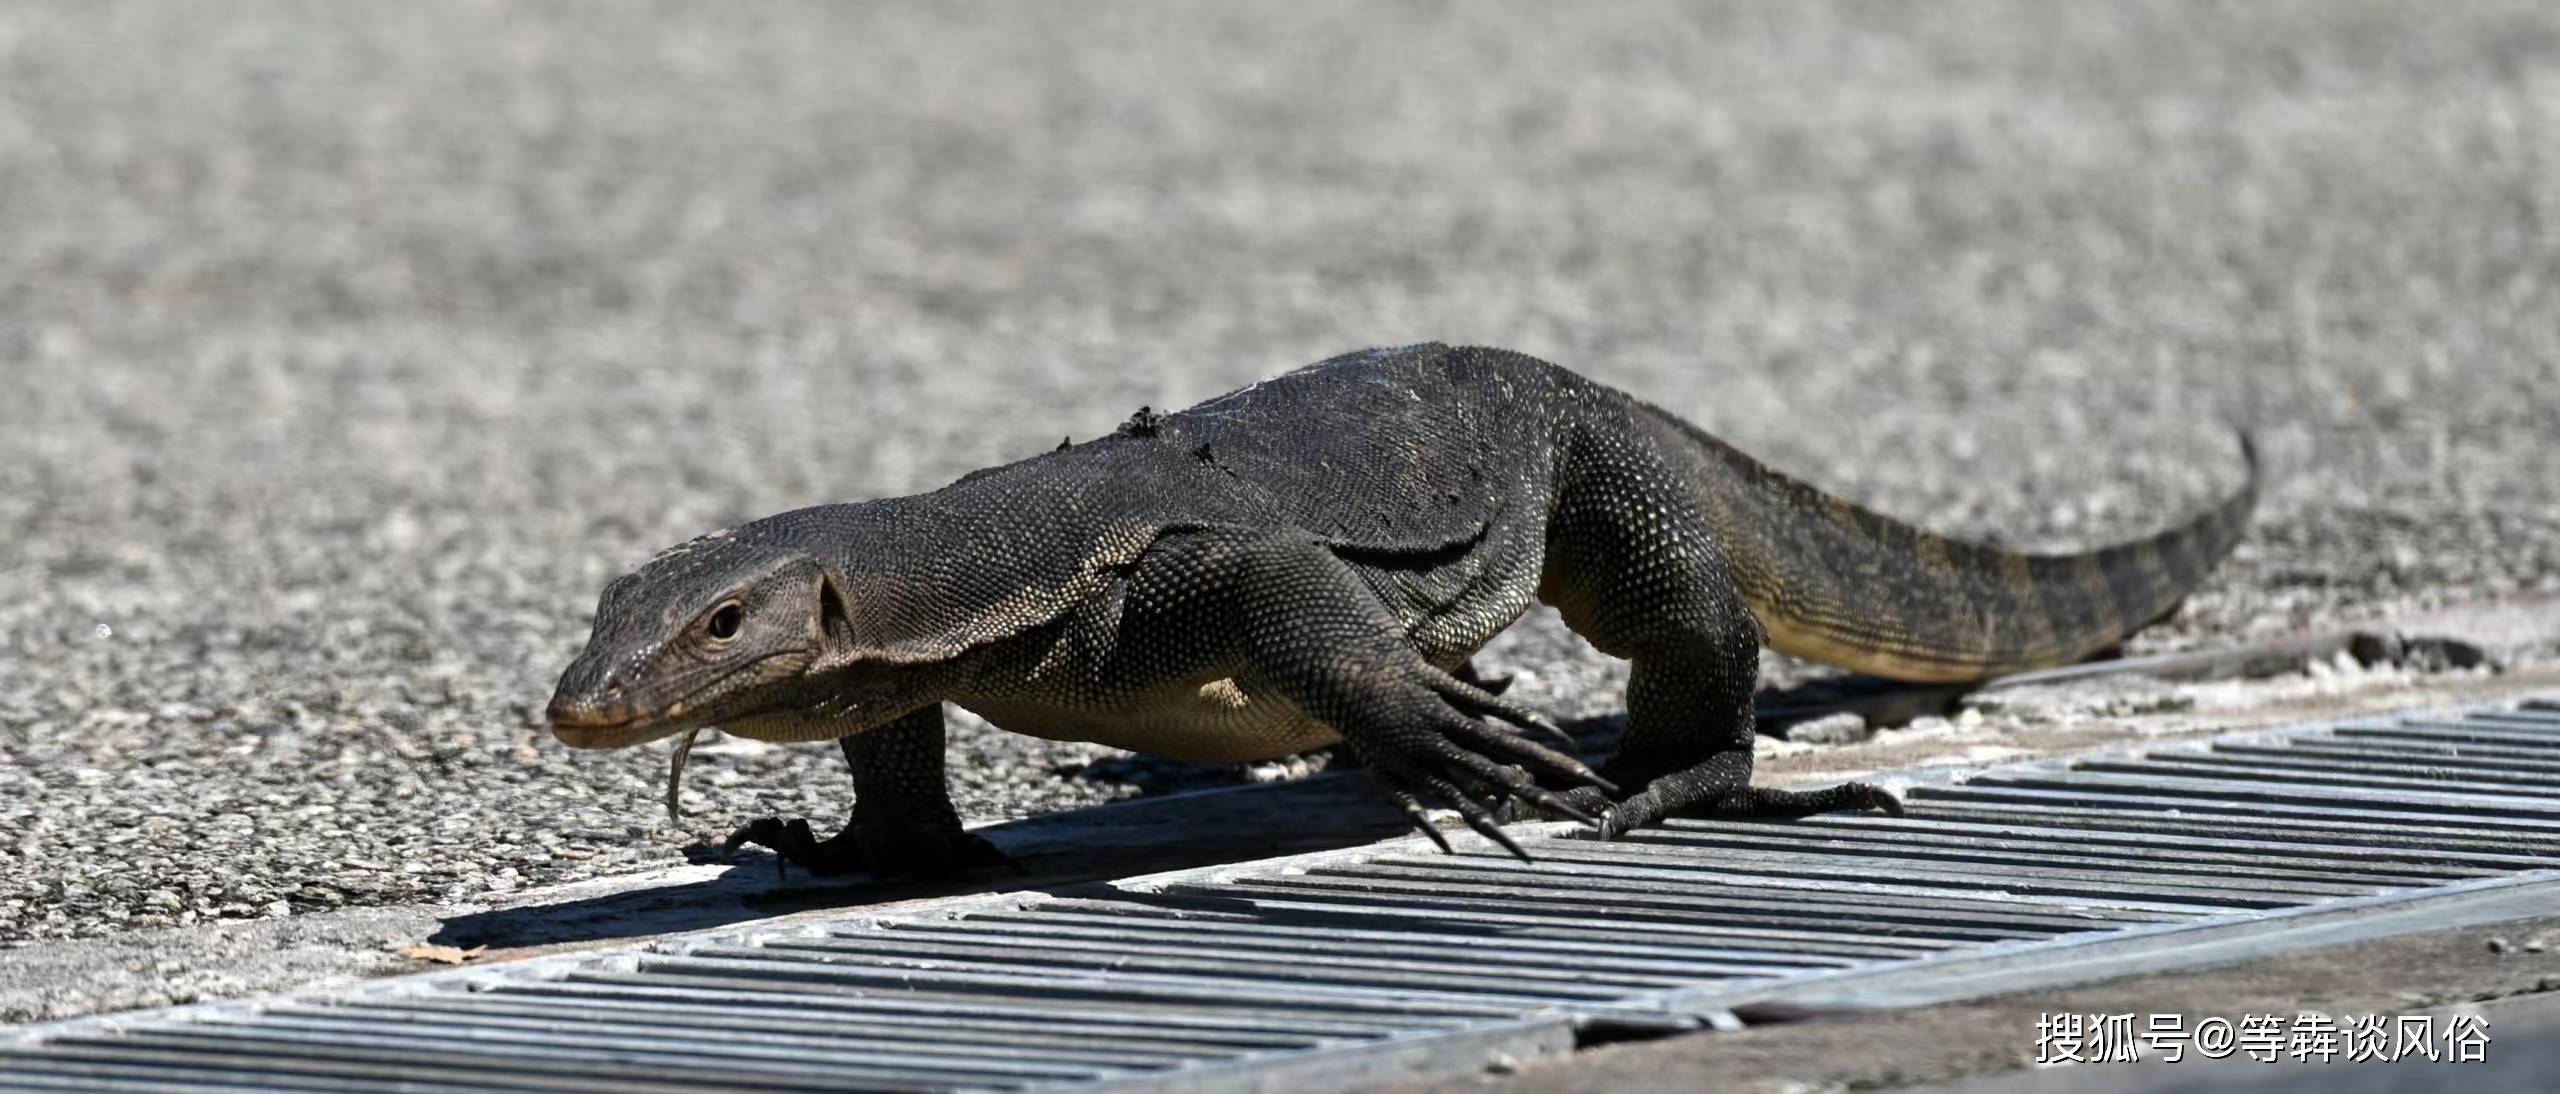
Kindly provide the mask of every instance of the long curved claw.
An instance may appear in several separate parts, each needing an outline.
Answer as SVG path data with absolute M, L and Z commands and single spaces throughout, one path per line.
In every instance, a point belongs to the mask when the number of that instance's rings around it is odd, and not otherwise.
M 1426 775 L 1424 781 L 1436 794 L 1446 800 L 1472 830 L 1494 842 L 1524 863 L 1534 861 L 1521 845 L 1504 829 L 1485 807 L 1446 778 Z M 1449 849 L 1442 840 L 1444 854 Z
M 1536 806 L 1547 811 L 1579 822 L 1596 830 L 1601 824 L 1600 818 L 1578 807 L 1564 796 L 1542 788 L 1532 786 L 1527 792 L 1515 790 L 1517 794 Z
M 718 860 L 725 864 L 731 861 L 740 848 L 751 845 L 771 847 L 779 840 L 782 826 L 779 817 L 763 817 L 736 829 L 723 841 Z
M 1443 854 L 1455 854 L 1446 838 L 1430 820 L 1426 809 L 1408 792 L 1400 787 L 1386 781 L 1384 776 L 1380 776 L 1380 781 L 1389 796 L 1406 815 L 1413 826 L 1434 843 Z
M 1511 797 L 1590 824 L 1593 818 L 1557 793 L 1539 785 L 1533 777 L 1519 768 L 1500 764 L 1486 757 L 1451 745 L 1437 756 L 1446 769 L 1460 773 L 1481 787 L 1487 797 Z
M 1472 716 L 1492 717 L 1545 737 L 1551 746 L 1567 754 L 1577 751 L 1580 745 L 1557 725 L 1538 712 L 1450 674 L 1434 672 L 1425 677 L 1428 685 L 1446 700 L 1463 712 Z
M 775 852 L 777 880 L 786 879 L 788 863 L 797 860 L 817 874 L 830 872 L 822 867 L 817 841 L 804 820 L 795 818 L 787 823 L 776 817 L 764 817 L 736 829 L 723 843 L 719 860 L 729 862 L 740 847 L 748 845 L 763 846 Z
M 1615 785 L 1572 755 L 1554 750 L 1528 738 L 1493 727 L 1473 718 L 1454 716 L 1441 721 L 1441 727 L 1448 736 L 1465 741 L 1481 753 L 1497 753 L 1551 777 L 1616 792 Z
M 1530 855 L 1501 825 L 1493 807 L 1536 809 L 1598 828 L 1604 823 L 1600 812 L 1551 788 L 1549 784 L 1573 784 L 1579 792 L 1604 803 L 1617 787 L 1571 753 L 1577 743 L 1543 717 L 1434 668 L 1419 665 L 1401 686 L 1423 685 L 1393 697 L 1389 705 L 1402 708 L 1369 734 L 1345 734 L 1386 793 L 1445 854 L 1453 849 L 1428 818 L 1424 803 L 1455 810 L 1469 827 L 1525 862 Z M 1552 747 L 1531 734 L 1550 736 L 1561 748 Z

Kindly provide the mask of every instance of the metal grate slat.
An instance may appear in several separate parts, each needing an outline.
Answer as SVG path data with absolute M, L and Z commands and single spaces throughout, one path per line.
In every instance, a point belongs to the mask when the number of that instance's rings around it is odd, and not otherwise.
M 1187 978 L 1257 977 L 1320 986 L 1390 989 L 1413 983 L 1431 983 L 1430 997 L 1481 994 L 1495 998 L 1608 999 L 1645 987 L 1678 983 L 1676 978 L 1612 978 L 1566 972 L 1523 970 L 1466 972 L 1414 962 L 1391 960 L 1349 961 L 1308 953 L 1285 959 L 1239 957 L 1223 946 L 1219 957 L 1205 957 L 1199 946 L 1149 946 L 1139 943 L 1069 947 L 1054 945 L 1000 945 L 993 940 L 948 942 L 893 938 L 876 945 L 843 938 L 778 940 L 763 947 L 764 951 L 801 951 L 811 960 L 865 959 L 935 968 L 999 968 L 1014 964 L 1049 969 L 1144 973 Z
M 1673 855 L 1707 843 L 1733 854 L 1767 853 L 1812 856 L 1893 857 L 1927 864 L 1954 863 L 2023 867 L 2052 866 L 2111 871 L 2128 875 L 2223 876 L 2242 869 L 2271 880 L 2300 879 L 2382 886 L 2420 884 L 2496 874 L 2496 869 L 2366 860 L 2275 844 L 2200 840 L 2193 846 L 2166 849 L 2137 839 L 2071 838 L 2055 835 L 2038 838 L 2014 828 L 1948 832 L 1949 823 L 1922 830 L 1855 832 L 1789 836 L 1730 830 L 1710 834 L 1648 833 L 1610 844 L 1562 852 L 1564 856 L 1595 855 L 1640 859 L 1656 855 L 1656 845 L 1669 845 Z M 2209 874 L 2199 868 L 2230 868 Z
M 1702 898 L 1740 898 L 1755 908 L 1777 904 L 1795 905 L 1788 913 L 1808 918 L 1851 918 L 1871 922 L 1905 917 L 1914 924 L 2078 929 L 2094 918 L 2130 922 L 2169 918 L 2188 910 L 2174 902 L 2182 894 L 2168 887 L 2123 885 L 2109 893 L 2068 873 L 2014 874 L 2005 878 L 1990 870 L 1968 873 L 1928 870 L 1877 859 L 1862 861 L 1835 856 L 1797 858 L 1745 853 L 1710 868 L 1685 869 L 1651 863 L 1628 865 L 1610 863 L 1601 855 L 1566 860 L 1587 867 L 1574 873 L 1571 879 L 1595 891 L 1636 890 L 1656 894 L 1680 893 Z M 1539 865 L 1490 861 L 1463 876 L 1490 885 L 1553 885 Z M 1385 876 L 1427 882 L 1454 873 L 1431 862 L 1412 859 L 1382 864 L 1347 876 Z M 2063 898 L 2060 907 L 2043 897 Z
M 1692 1029 L 1727 1002 L 1836 984 L 1926 984 L 1987 963 L 2105 943 L 2110 953 L 2219 932 L 2280 932 L 2301 917 L 2513 899 L 2519 887 L 2560 898 L 2560 701 L 2298 727 L 1906 778 L 1907 815 L 1834 814 L 1796 820 L 1680 819 L 1604 844 L 1561 824 L 1516 827 L 1538 860 L 1525 865 L 1462 835 L 1459 855 L 1437 855 L 1418 836 L 1355 849 L 1030 893 L 959 898 L 914 909 L 700 933 L 648 946 L 377 982 L 334 991 L 21 1028 L 0 1034 L 0 1088 L 34 1090 L 347 1090 L 1044 1089 L 1333 1083 L 1470 1062 L 1496 1049 L 1517 1057 L 1565 1050 L 1575 1022 Z
M 883 1022 L 850 1022 L 774 1014 L 761 1020 L 743 1019 L 733 1011 L 641 1007 L 619 1001 L 586 999 L 575 1016 L 565 1016 L 560 1008 L 534 1001 L 511 1005 L 496 999 L 466 997 L 452 1000 L 352 1000 L 333 1008 L 304 1005 L 282 1006 L 266 1013 L 335 1018 L 351 1021 L 392 1020 L 415 1022 L 446 1014 L 464 1016 L 486 1024 L 536 1029 L 558 1028 L 564 1023 L 580 1023 L 591 1029 L 642 1031 L 669 1030 L 688 1035 L 711 1031 L 793 1043 L 798 1039 L 827 1038 L 837 1045 L 866 1039 L 907 1052 L 931 1054 L 1000 1051 L 1010 1056 L 1105 1063 L 1142 1059 L 1169 1065 L 1185 1059 L 1222 1055 L 1221 1046 L 1149 1038 L 1141 1028 L 1113 1032 L 1099 1042 L 1093 1034 L 1058 1035 L 1015 1029 L 1009 1031 L 939 1028 Z
M 1429 968 L 1522 970 L 1529 973 L 1551 970 L 1596 971 L 1678 979 L 1772 973 L 1793 965 L 1851 963 L 1843 959 L 1772 960 L 1762 955 L 1694 956 L 1689 951 L 1663 957 L 1629 957 L 1597 952 L 1521 947 L 1522 939 L 1504 938 L 1506 949 L 1489 951 L 1466 936 L 1415 932 L 1399 935 L 1372 931 L 1256 930 L 1241 921 L 1221 921 L 1205 928 L 1218 933 L 1216 944 L 1225 952 L 1305 958 L 1316 949 L 1337 960 L 1401 959 Z M 986 919 L 967 929 L 928 923 L 877 928 L 901 937 L 957 935 L 992 945 L 1032 945 L 1055 939 L 1109 947 L 1128 945 L 1195 947 L 1202 942 L 1201 932 L 1122 923 L 1090 926 L 1076 923 L 1034 922 L 1010 928 L 1000 920 Z
M 1742 905 L 1708 906 L 1670 894 L 1656 895 L 1632 888 L 1621 890 L 1495 888 L 1479 887 L 1448 896 L 1449 889 L 1424 882 L 1325 882 L 1304 877 L 1233 883 L 1224 890 L 1239 895 L 1285 901 L 1302 897 L 1389 917 L 1482 911 L 1604 924 L 1636 936 L 1678 929 L 1701 929 L 1773 942 L 1790 940 L 1847 941 L 1886 938 L 1951 945 L 2048 936 L 2067 928 L 1954 922 L 1915 926 L 1909 914 L 1883 910 L 1871 930 L 1844 909 L 1820 917 L 1794 916 L 1783 902 L 1763 901 Z
M 2560 844 L 2560 828 L 2527 814 L 2520 820 L 2503 809 L 2485 805 L 2475 810 L 2463 802 L 2414 802 L 2403 796 L 2381 801 L 2346 795 L 2286 795 L 2276 788 L 2178 784 L 2163 780 L 2120 780 L 2101 775 L 2074 778 L 2059 774 L 2009 778 L 1955 786 L 1913 788 L 1912 795 L 1934 801 L 2110 808 L 2171 813 L 2385 824 L 2421 828 L 2461 824 L 2484 836 L 2521 840 L 2538 849 Z
M 1968 788 L 1913 788 L 1912 817 L 1923 822 L 1951 826 L 1971 823 L 2022 831 L 2037 827 L 2154 836 L 2162 840 L 2153 846 L 2180 846 L 2230 832 L 2234 813 L 2248 817 L 2248 834 L 2252 840 L 2316 845 L 2376 857 L 2419 856 L 2418 861 L 2469 861 L 2508 871 L 2537 868 L 2553 851 L 2560 851 L 2560 841 L 2436 823 L 2373 821 L 2336 814 L 2294 815 L 2274 810 L 2217 810 L 2186 802 L 2152 803 L 2111 800 L 2075 800 L 2066 796 L 2040 796 L 2028 801 L 2008 801 L 1986 793 L 1959 800 L 1953 792 Z
M 2307 898 L 2365 894 L 2375 886 L 2338 882 L 2334 875 L 2315 880 L 2262 870 L 2255 896 L 2233 896 L 2226 875 L 2160 866 L 2147 871 L 2119 869 L 2107 862 L 2056 855 L 2043 858 L 1978 856 L 1959 865 L 1891 845 L 1864 847 L 1741 848 L 1717 840 L 1714 863 L 1702 863 L 1692 854 L 1665 853 L 1702 846 L 1658 841 L 1649 844 L 1587 845 L 1558 853 L 1558 861 L 1590 868 L 1577 875 L 1719 884 L 1726 890 L 1757 893 L 1786 889 L 1785 898 L 1830 903 L 1849 896 L 1864 905 L 1876 897 L 1893 896 L 1897 907 L 2019 911 L 2018 904 L 2045 907 L 2044 897 L 2073 898 L 2073 910 L 2109 909 L 2109 917 L 2131 921 L 2160 918 L 2192 910 L 2190 906 L 2278 906 L 2295 901 L 2266 895 L 2280 893 Z M 1484 869 L 1499 872 L 1535 871 L 1544 867 L 1495 860 Z M 1416 870 L 1428 870 L 1432 863 L 1411 856 L 1400 860 Z
M 919 991 L 877 999 L 844 999 L 827 995 L 776 990 L 758 982 L 709 979 L 681 982 L 634 972 L 570 972 L 558 980 L 490 984 L 476 992 L 446 992 L 461 999 L 483 994 L 555 998 L 577 1007 L 598 1000 L 649 1002 L 687 1009 L 762 1014 L 776 1012 L 831 1017 L 852 1013 L 910 1018 L 961 1028 L 1037 1027 L 1041 1031 L 1082 1034 L 1105 1044 L 1131 1031 L 1148 1036 L 1243 1048 L 1303 1045 L 1328 1038 L 1378 1037 L 1413 1026 L 1413 1020 L 1362 1018 L 1337 1015 L 1223 1013 L 1207 1014 L 1171 1008 L 1152 1010 L 1096 1005 L 1069 1008 L 1010 1005 L 988 998 Z
M 1115 938 L 1068 938 L 1035 936 L 981 929 L 932 938 L 912 931 L 879 932 L 875 938 L 837 934 L 825 939 L 793 939 L 769 946 L 857 954 L 906 954 L 977 961 L 1017 960 L 1032 964 L 1079 967 L 1204 969 L 1211 972 L 1319 979 L 1338 983 L 1393 982 L 1426 976 L 1445 989 L 1478 982 L 1487 986 L 1548 984 L 1576 995 L 1609 997 L 1647 986 L 1667 986 L 1684 981 L 1683 975 L 1608 973 L 1596 964 L 1535 966 L 1515 963 L 1496 968 L 1458 958 L 1418 959 L 1355 945 L 1277 949 L 1248 945 L 1245 940 L 1227 940 L 1218 946 L 1224 957 L 1213 963 L 1201 963 L 1199 941 L 1150 939 L 1133 934 Z
M 421 1078 L 455 1084 L 485 1084 L 532 1089 L 628 1089 L 673 1090 L 713 1085 L 729 1089 L 783 1089 L 795 1085 L 789 1070 L 718 1067 L 673 1055 L 644 1063 L 563 1043 L 547 1045 L 539 1055 L 450 1044 L 423 1046 L 412 1041 L 404 1024 L 394 1036 L 328 1038 L 241 1034 L 204 1023 L 179 1029 L 124 1031 L 112 1036 L 78 1035 L 62 1039 L 62 1045 L 110 1058 L 221 1066 L 252 1058 L 258 1065 L 332 1076 L 353 1083 Z M 903 1075 L 884 1069 L 870 1069 L 859 1076 L 829 1076 L 798 1084 L 803 1089 L 878 1089 L 887 1084 L 925 1090 L 948 1085 L 948 1074 Z
M 2560 755 L 2560 741 L 2554 741 L 2532 725 L 2482 721 L 2464 723 L 2413 721 L 2394 725 L 2341 727 L 2335 732 L 2338 737 L 2351 740 L 2369 739 L 2431 743 L 2491 745 L 2538 755 Z
M 2215 748 L 2218 756 L 2235 757 L 2244 762 L 2261 760 L 2280 763 L 2333 763 L 2377 765 L 2387 771 L 2406 771 L 2413 767 L 2469 772 L 2500 773 L 2560 774 L 2560 759 L 2544 760 L 2520 750 L 2501 750 L 2455 745 L 2418 745 L 2406 747 L 2385 747 L 2342 741 L 2325 745 L 2225 745 Z
M 1466 929 L 1477 943 L 1524 938 L 1540 941 L 1567 940 L 1617 953 L 1659 946 L 1668 952 L 1750 956 L 1783 961 L 1897 957 L 1946 948 L 1947 944 L 1915 939 L 1862 938 L 1779 931 L 1742 931 L 1672 924 L 1639 936 L 1579 922 L 1503 909 L 1447 908 L 1426 919 L 1409 916 L 1382 916 L 1370 906 L 1332 903 L 1314 897 L 1252 900 L 1239 910 L 1237 902 L 1216 896 L 1194 897 L 1172 892 L 1134 893 L 1110 905 L 1129 917 L 1237 915 L 1255 922 L 1299 923 L 1348 929 L 1362 927 L 1392 932 Z
M 2307 787 L 2395 788 L 2436 794 L 2488 795 L 2542 793 L 2534 784 L 2553 785 L 2548 780 L 2430 777 L 2421 769 L 2394 776 L 2355 772 L 2335 772 L 2298 764 L 2232 763 L 2210 756 L 2172 756 L 2143 761 L 2123 761 L 2087 764 L 2080 770 L 2179 779 L 2237 780 L 2251 783 Z
M 480 1014 L 441 1017 L 403 1016 L 397 1020 L 404 1040 L 417 1051 L 443 1053 L 501 1052 L 511 1045 L 556 1045 L 571 1038 L 575 1048 L 565 1054 L 619 1066 L 643 1054 L 654 1061 L 710 1070 L 813 1065 L 856 1076 L 887 1074 L 982 1081 L 1087 1077 L 1113 1068 L 1113 1063 L 1046 1060 L 1031 1052 L 932 1052 L 901 1044 L 853 1046 L 860 1042 L 734 1034 L 716 1038 L 660 1031 L 637 1035 L 614 1029 L 610 1023 L 559 1020 L 546 1024 L 525 1024 Z M 278 1009 L 249 1018 L 216 1018 L 187 1028 L 183 1036 L 229 1037 L 320 1046 L 364 1045 L 381 1028 L 378 1019 L 368 1015 Z
M 1295 984 L 1286 991 L 1236 992 L 1232 984 L 1211 976 L 1108 971 L 1080 973 L 998 963 L 839 959 L 782 954 L 767 946 L 715 946 L 680 957 L 644 958 L 639 971 L 664 977 L 717 976 L 757 979 L 785 983 L 829 983 L 895 991 L 925 979 L 956 994 L 997 998 L 1005 1001 L 1148 1002 L 1203 1010 L 1271 1014 L 1293 1011 L 1448 1018 L 1497 1015 L 1544 1000 L 1529 994 L 1507 1000 L 1412 988 L 1369 989 L 1323 984 Z
M 2352 787 L 2331 788 L 2294 785 L 2258 772 L 2185 772 L 2119 774 L 2110 769 L 2127 766 L 2118 762 L 2088 764 L 2065 773 L 1986 777 L 1976 782 L 1979 786 L 2065 791 L 2084 794 L 2177 799 L 2196 798 L 2222 803 L 2323 807 L 2366 815 L 2371 797 Z M 2454 814 L 2509 830 L 2543 832 L 2560 839 L 2560 799 L 2501 792 L 2467 793 L 2407 788 L 2395 785 L 2375 788 L 2395 791 L 2388 803 L 2389 811 L 2404 814 Z

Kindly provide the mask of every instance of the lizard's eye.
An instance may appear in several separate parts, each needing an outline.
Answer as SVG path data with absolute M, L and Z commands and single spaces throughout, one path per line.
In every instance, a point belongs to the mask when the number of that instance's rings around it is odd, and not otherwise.
M 738 632 L 742 619 L 742 608 L 734 603 L 723 605 L 713 612 L 706 623 L 706 631 L 714 640 L 724 640 L 734 637 Z

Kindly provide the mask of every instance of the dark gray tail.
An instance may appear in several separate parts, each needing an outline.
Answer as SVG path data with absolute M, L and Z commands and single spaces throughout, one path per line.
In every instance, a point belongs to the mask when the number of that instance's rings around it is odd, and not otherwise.
M 2077 661 L 2120 641 L 2175 608 L 2234 547 L 2250 521 L 2261 480 L 2256 446 L 2245 432 L 2238 437 L 2248 471 L 2243 487 L 2203 513 L 2158 534 L 2076 555 L 2025 554 L 1943 537 L 1839 499 L 1776 471 L 1660 409 L 1638 403 L 1637 419 L 1694 486 L 1702 512 L 1730 555 L 1746 598 L 1768 633 L 1768 645 L 1782 652 L 1882 677 L 1923 682 L 1957 682 Z

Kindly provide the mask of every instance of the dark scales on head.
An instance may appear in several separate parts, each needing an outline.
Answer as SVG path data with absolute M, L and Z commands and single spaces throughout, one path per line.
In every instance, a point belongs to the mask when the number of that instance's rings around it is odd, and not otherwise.
M 1760 646 L 1901 680 L 1957 681 L 2077 660 L 2171 610 L 2233 546 L 2254 504 L 2256 478 L 2212 510 L 2154 536 L 2077 555 L 2039 557 L 1950 540 L 1821 494 L 1654 407 L 1551 364 L 1508 351 L 1431 344 L 1347 354 L 1164 416 L 1144 407 L 1107 438 L 971 474 L 933 494 L 785 512 L 672 550 L 606 590 L 589 646 L 564 675 L 550 717 L 564 742 L 613 748 L 714 726 L 761 740 L 838 740 L 856 781 L 850 822 L 823 841 L 802 821 L 760 820 L 737 835 L 818 872 L 946 873 L 1004 862 L 1000 852 L 963 830 L 943 784 L 943 703 L 959 704 L 1010 730 L 1204 761 L 1253 761 L 1344 742 L 1424 833 L 1447 846 L 1427 811 L 1438 807 L 1518 855 L 1498 821 L 1507 809 L 1586 819 L 1608 836 L 1672 815 L 1783 817 L 1836 809 L 1899 809 L 1891 794 L 1859 782 L 1806 792 L 1752 787 L 1752 691 Z M 1594 772 L 1546 719 L 1488 690 L 1467 658 L 1541 598 L 1601 651 L 1633 661 L 1621 750 Z

